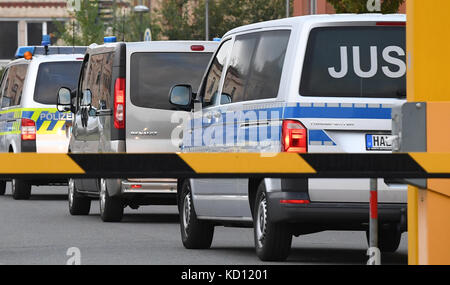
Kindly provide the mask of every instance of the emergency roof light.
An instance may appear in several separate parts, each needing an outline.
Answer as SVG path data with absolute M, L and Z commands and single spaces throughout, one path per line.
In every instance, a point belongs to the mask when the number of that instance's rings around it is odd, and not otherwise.
M 35 52 L 35 47 L 33 46 L 20 46 L 22 47 L 18 47 L 18 48 L 15 55 L 16 58 L 23 58 L 26 52 L 30 52 L 33 56 Z
M 115 43 L 117 40 L 115 36 L 107 36 L 109 37 L 104 37 L 104 43 Z

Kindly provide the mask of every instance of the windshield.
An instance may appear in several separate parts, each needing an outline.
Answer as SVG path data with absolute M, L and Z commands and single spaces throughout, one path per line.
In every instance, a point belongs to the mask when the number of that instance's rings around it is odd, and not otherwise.
M 131 58 L 131 76 L 130 83 L 131 101 L 135 106 L 158 109 L 172 109 L 173 107 L 169 102 L 169 93 L 171 88 L 177 84 L 188 84 L 194 87 L 199 86 L 203 75 L 213 53 L 134 53 Z
M 405 47 L 406 40 L 405 27 L 399 26 L 373 26 L 353 27 L 326 27 L 316 28 L 311 31 L 306 53 L 300 87 L 300 95 L 305 96 L 332 97 L 358 97 L 381 98 L 406 98 L 406 64 Z
M 66 87 L 72 90 L 76 88 L 82 61 L 68 61 L 66 62 L 49 62 L 40 64 L 36 81 L 34 96 L 34 100 L 38 103 L 56 105 L 57 103 L 57 93 L 60 87 Z

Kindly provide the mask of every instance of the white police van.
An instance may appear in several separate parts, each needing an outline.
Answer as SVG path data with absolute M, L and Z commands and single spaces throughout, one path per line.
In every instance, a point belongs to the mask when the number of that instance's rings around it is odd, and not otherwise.
M 72 121 L 72 114 L 68 112 L 58 112 L 56 108 L 57 98 L 56 93 L 60 85 L 76 86 L 84 54 L 70 54 L 74 52 L 83 52 L 87 47 L 68 47 L 46 46 L 38 47 L 31 46 L 27 47 L 19 47 L 16 54 L 17 59 L 10 62 L 6 67 L 0 83 L 0 98 L 1 102 L 0 117 L 0 152 L 21 153 L 27 152 L 50 153 L 67 153 L 70 135 L 69 131 Z M 43 180 L 12 179 L 12 195 L 14 199 L 29 199 L 32 185 L 55 185 L 66 184 L 66 181 L 54 178 Z M 7 181 L 3 180 L 0 183 L 0 195 L 4 195 Z
M 402 104 L 406 99 L 405 15 L 368 14 L 364 15 L 320 15 L 291 18 L 249 25 L 232 30 L 225 35 L 195 98 L 190 86 L 178 85 L 171 88 L 170 99 L 173 105 L 184 108 L 191 106 L 193 117 L 186 125 L 182 150 L 186 152 L 261 152 L 263 156 L 278 152 L 315 153 L 371 153 L 390 152 L 391 118 L 391 107 Z M 182 242 L 186 248 L 210 248 L 215 225 L 236 226 L 253 226 L 256 251 L 261 260 L 283 260 L 288 257 L 293 236 L 329 230 L 368 230 L 369 179 L 179 179 L 178 187 Z M 380 247 L 381 251 L 395 251 L 398 247 L 402 232 L 406 231 L 406 186 L 379 179 Z M 203 103 L 201 109 L 193 107 L 195 101 Z

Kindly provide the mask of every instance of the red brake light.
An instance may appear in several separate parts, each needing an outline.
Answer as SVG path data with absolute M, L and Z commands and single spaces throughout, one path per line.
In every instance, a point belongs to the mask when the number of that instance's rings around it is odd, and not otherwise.
M 308 200 L 280 200 L 280 203 L 283 204 L 310 204 L 310 201 Z
M 300 122 L 292 120 L 284 120 L 282 127 L 282 149 L 285 152 L 307 153 L 307 130 Z
M 123 129 L 125 126 L 125 78 L 117 78 L 115 82 L 114 95 L 114 124 L 115 128 L 119 129 Z
M 377 21 L 376 26 L 406 26 L 406 22 L 378 22 Z
M 206 48 L 202 45 L 192 45 L 191 48 L 192 51 L 204 51 L 205 49 Z
M 24 140 L 36 140 L 36 125 L 34 121 L 30 119 L 22 118 L 21 123 L 21 139 Z
M 142 185 L 138 184 L 135 184 L 131 185 L 131 188 L 134 189 L 141 189 L 142 187 Z

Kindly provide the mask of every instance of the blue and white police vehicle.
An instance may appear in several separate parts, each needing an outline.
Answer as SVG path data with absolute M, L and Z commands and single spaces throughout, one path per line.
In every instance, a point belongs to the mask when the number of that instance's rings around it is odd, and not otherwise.
M 21 153 L 27 152 L 50 153 L 63 153 L 67 152 L 69 142 L 72 117 L 71 112 L 59 112 L 56 107 L 57 101 L 57 91 L 61 85 L 75 87 L 77 83 L 84 54 L 86 47 L 66 47 L 48 46 L 48 42 L 43 42 L 43 46 L 35 46 L 19 47 L 16 53 L 16 59 L 10 62 L 6 67 L 0 82 L 0 98 L 1 102 L 0 115 L 0 152 Z M 29 199 L 32 185 L 53 185 L 68 184 L 65 180 L 49 178 L 45 180 L 12 179 L 12 195 L 14 199 Z M 0 195 L 5 195 L 6 180 L 1 180 L 0 185 Z M 72 52 L 79 52 L 73 55 Z M 40 167 L 45 168 L 46 164 Z
M 391 109 L 405 102 L 406 92 L 405 15 L 384 15 L 378 14 L 348 15 L 320 15 L 291 18 L 254 24 L 234 29 L 224 36 L 196 94 L 192 93 L 191 85 L 176 85 L 171 89 L 170 100 L 175 106 L 192 109 L 192 117 L 185 126 L 182 152 L 260 152 L 262 156 L 282 152 L 311 153 L 382 153 L 391 151 Z M 293 236 L 329 230 L 368 230 L 369 179 L 181 179 L 178 183 L 178 203 L 180 212 L 182 241 L 186 248 L 207 248 L 211 246 L 215 226 L 253 226 L 256 252 L 261 260 L 283 260 L 288 257 Z M 379 185 L 380 250 L 393 252 L 398 248 L 402 232 L 406 231 L 407 194 L 405 185 L 391 183 L 380 178 Z

